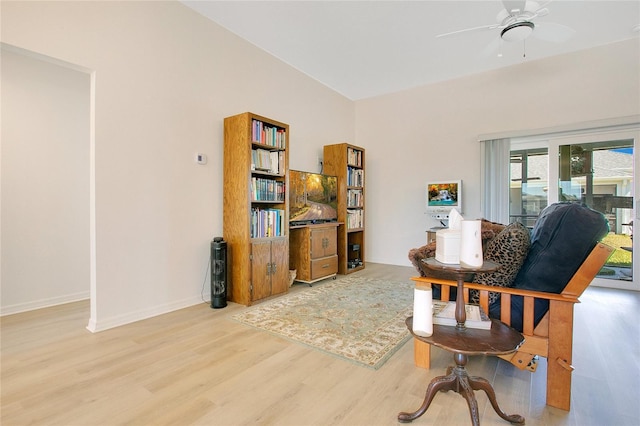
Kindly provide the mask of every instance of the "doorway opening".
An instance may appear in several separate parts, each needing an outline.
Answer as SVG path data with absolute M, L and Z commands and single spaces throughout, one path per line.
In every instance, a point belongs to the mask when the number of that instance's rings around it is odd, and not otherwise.
M 81 66 L 0 42 L 3 59 L 3 120 L 12 126 L 3 126 L 3 169 L 3 213 L 2 220 L 3 233 L 3 298 L 2 314 L 17 313 L 89 298 L 91 312 L 88 329 L 95 322 L 96 308 L 95 149 L 95 72 Z

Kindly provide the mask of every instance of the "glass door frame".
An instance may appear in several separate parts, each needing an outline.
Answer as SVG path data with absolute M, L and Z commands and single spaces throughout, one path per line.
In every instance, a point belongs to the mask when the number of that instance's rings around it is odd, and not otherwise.
M 551 184 L 551 182 L 559 183 L 559 146 L 564 145 L 595 143 L 610 140 L 633 140 L 634 152 L 634 176 L 633 180 L 634 192 L 634 208 L 632 216 L 636 222 L 640 222 L 640 212 L 637 205 L 637 201 L 640 193 L 640 188 L 638 175 L 640 170 L 639 163 L 640 156 L 637 151 L 640 138 L 640 127 L 631 129 L 592 131 L 581 134 L 536 136 L 511 139 L 511 151 L 540 148 L 548 148 L 548 205 L 557 202 L 559 198 L 559 184 Z M 640 238 L 634 238 L 632 243 L 633 251 L 632 257 L 633 281 L 624 281 L 602 278 L 595 278 L 591 284 L 595 286 L 640 291 L 640 262 L 638 258 L 640 247 Z

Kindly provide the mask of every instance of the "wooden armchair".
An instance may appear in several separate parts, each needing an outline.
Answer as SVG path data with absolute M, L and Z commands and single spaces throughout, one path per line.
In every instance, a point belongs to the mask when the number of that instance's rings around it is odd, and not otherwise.
M 500 292 L 501 300 L 500 320 L 510 326 L 511 321 L 511 297 L 515 295 L 523 296 L 524 305 L 522 321 L 525 341 L 518 351 L 510 355 L 500 356 L 520 368 L 535 371 L 535 363 L 531 363 L 536 356 L 548 358 L 546 404 L 565 410 L 570 410 L 572 361 L 573 325 L 573 314 L 574 304 L 579 302 L 579 297 L 585 290 L 613 252 L 612 248 L 602 243 L 598 243 L 585 260 L 560 294 L 502 287 L 496 287 L 472 283 L 465 283 L 465 301 L 468 301 L 469 289 L 480 290 L 480 306 L 489 313 L 489 292 Z M 429 277 L 414 277 L 415 285 L 441 284 L 441 300 L 449 300 L 450 287 L 456 287 L 457 282 Z M 414 359 L 416 366 L 430 368 L 430 346 L 414 338 Z M 549 310 L 538 324 L 534 327 L 534 302 L 537 298 L 549 300 Z

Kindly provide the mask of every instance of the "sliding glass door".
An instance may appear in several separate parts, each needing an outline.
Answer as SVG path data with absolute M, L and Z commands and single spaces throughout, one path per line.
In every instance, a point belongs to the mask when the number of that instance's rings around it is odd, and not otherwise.
M 582 203 L 602 213 L 609 220 L 610 232 L 603 242 L 617 249 L 592 284 L 610 287 L 638 289 L 633 277 L 639 275 L 633 259 L 634 246 L 633 233 L 634 219 L 635 171 L 634 142 L 637 138 L 637 132 L 617 132 L 565 137 L 560 137 L 534 141 L 513 141 L 511 153 L 510 200 L 510 221 L 518 221 L 532 228 L 538 215 L 547 205 L 560 201 Z
M 540 212 L 549 204 L 548 189 L 549 175 L 548 171 L 549 161 L 548 148 L 530 148 L 511 151 L 510 183 L 509 200 L 510 204 L 509 208 L 510 222 L 520 222 L 531 229 Z

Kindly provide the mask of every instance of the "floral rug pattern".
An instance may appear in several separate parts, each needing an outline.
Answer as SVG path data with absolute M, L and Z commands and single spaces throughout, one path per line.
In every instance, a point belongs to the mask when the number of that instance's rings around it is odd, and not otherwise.
M 326 281 L 292 294 L 248 308 L 244 311 L 232 316 L 234 320 L 344 358 L 362 365 L 376 369 L 383 365 L 386 360 L 409 339 L 410 335 L 405 324 L 405 319 L 412 314 L 414 285 L 411 281 L 403 282 L 354 277 L 346 277 L 333 281 Z

